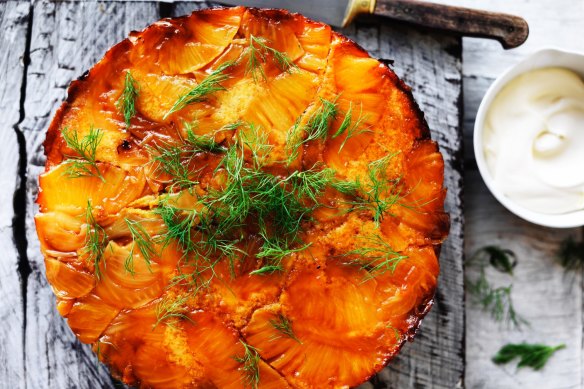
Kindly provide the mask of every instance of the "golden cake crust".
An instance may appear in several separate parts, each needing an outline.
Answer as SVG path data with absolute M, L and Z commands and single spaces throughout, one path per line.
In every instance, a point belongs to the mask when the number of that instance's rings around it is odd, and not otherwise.
M 144 387 L 345 387 L 358 385 L 380 370 L 413 335 L 431 306 L 439 270 L 438 253 L 450 225 L 444 211 L 443 160 L 409 88 L 386 65 L 369 57 L 366 51 L 328 26 L 282 10 L 262 10 L 239 7 L 202 10 L 185 17 L 161 20 L 112 47 L 100 62 L 69 87 L 68 96 L 50 124 L 44 145 L 47 158 L 45 174 L 41 175 L 36 223 L 48 279 L 56 295 L 58 310 L 81 341 L 90 344 L 115 375 L 128 384 Z M 210 241 L 211 230 L 202 228 L 204 212 L 213 212 L 211 227 L 216 225 L 219 212 L 200 200 L 226 190 L 232 179 L 225 157 L 232 150 L 250 172 L 261 159 L 258 175 L 287 190 L 299 172 L 333 172 L 327 186 L 317 189 L 317 203 L 304 196 L 296 206 L 311 204 L 309 216 L 298 216 L 301 227 L 287 255 L 277 258 L 260 254 L 267 244 L 261 231 L 276 234 L 279 216 L 257 216 L 264 211 L 258 204 L 245 220 L 244 237 L 236 243 L 233 263 L 223 252 L 207 251 L 214 264 L 201 270 L 197 254 L 175 235 L 170 236 L 171 223 L 197 216 L 188 236 L 190 242 Z M 229 75 L 211 86 L 221 87 L 175 110 L 178 100 L 219 73 Z M 326 122 L 325 135 L 304 142 L 328 103 L 336 113 Z M 99 134 L 94 158 L 84 158 L 70 141 L 73 134 L 80 142 Z M 176 172 L 166 170 L 160 156 L 177 145 L 182 182 Z M 123 93 L 129 74 L 133 77 L 135 114 L 125 117 Z M 256 160 L 247 136 L 254 128 L 270 150 Z M 212 140 L 214 150 L 185 151 L 188 135 Z M 341 191 L 337 183 L 360 184 L 354 194 Z M 270 224 L 265 231 L 254 224 L 264 217 Z M 296 149 L 290 147 L 298 128 L 302 129 Z M 285 66 L 278 62 L 279 53 L 292 63 Z M 232 209 L 215 198 L 208 203 Z M 277 263 L 278 271 L 258 272 Z M 250 69 L 250 57 L 260 62 Z M 340 131 L 347 116 L 349 127 Z M 229 239 L 222 229 L 220 239 Z

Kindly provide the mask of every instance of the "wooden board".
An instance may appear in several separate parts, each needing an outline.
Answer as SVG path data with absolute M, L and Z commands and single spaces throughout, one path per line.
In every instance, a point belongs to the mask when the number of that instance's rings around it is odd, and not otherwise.
M 26 114 L 21 126 L 26 139 L 28 171 L 27 192 L 27 219 L 28 261 L 32 269 L 26 291 L 26 325 L 22 352 L 27 386 L 32 388 L 111 387 L 115 385 L 104 367 L 99 365 L 89 349 L 78 342 L 54 307 L 54 298 L 44 276 L 44 267 L 32 218 L 36 210 L 35 205 L 37 176 L 42 171 L 44 162 L 41 146 L 48 123 L 65 96 L 66 88 L 71 80 L 79 76 L 104 54 L 106 49 L 127 35 L 129 30 L 142 27 L 158 18 L 162 9 L 164 16 L 186 13 L 194 4 L 161 5 L 145 2 L 130 3 L 62 2 L 36 1 L 32 10 L 31 36 L 28 53 L 30 60 L 26 76 L 26 96 L 23 107 Z M 429 35 L 402 28 L 380 27 L 376 19 L 361 22 L 344 32 L 355 39 L 375 56 L 386 60 L 395 59 L 395 71 L 411 86 L 432 130 L 433 137 L 438 140 L 446 162 L 446 184 L 449 189 L 447 205 L 452 217 L 451 235 L 443 247 L 441 262 L 442 271 L 435 306 L 423 323 L 415 342 L 405 346 L 399 357 L 365 387 L 392 388 L 451 388 L 462 386 L 464 333 L 462 264 L 463 230 L 461 203 L 462 182 L 461 137 L 458 130 L 461 90 L 461 44 L 459 39 L 437 35 Z
M 24 232 L 24 213 L 16 215 L 15 210 L 17 204 L 23 212 L 22 203 L 15 203 L 15 196 L 23 199 L 25 194 L 21 188 L 22 171 L 19 166 L 26 166 L 21 162 L 20 145 L 25 141 L 18 127 L 23 115 L 21 108 L 21 89 L 25 70 L 21 59 L 25 53 L 29 10 L 29 4 L 9 1 L 0 8 L 0 74 L 0 137 L 2 148 L 0 155 L 0 194 L 0 251 L 1 255 L 0 266 L 0 319 L 2 324 L 0 328 L 0 382 L 8 388 L 23 388 L 25 379 L 24 352 L 24 320 L 23 279 L 19 270 L 21 263 L 26 264 L 24 240 L 16 235 Z

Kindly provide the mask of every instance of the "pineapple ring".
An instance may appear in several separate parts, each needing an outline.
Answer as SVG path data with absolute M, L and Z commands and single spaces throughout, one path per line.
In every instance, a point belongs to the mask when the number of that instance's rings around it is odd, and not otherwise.
M 57 307 L 81 342 L 90 343 L 99 357 L 124 383 L 145 387 L 311 388 L 356 386 L 380 370 L 414 334 L 431 306 L 439 270 L 437 253 L 448 231 L 448 215 L 444 213 L 443 159 L 407 86 L 386 66 L 328 26 L 282 10 L 261 10 L 238 7 L 203 10 L 188 16 L 160 21 L 114 46 L 86 76 L 70 85 L 69 96 L 49 126 L 45 143 L 46 171 L 41 177 L 36 223 L 49 281 L 57 297 Z M 287 200 L 264 216 L 253 197 L 266 196 L 257 189 L 248 199 L 254 211 L 246 215 L 237 240 L 228 241 L 230 226 L 213 224 L 232 215 L 219 213 L 235 204 L 203 201 L 212 193 L 223 194 L 245 169 L 270 180 L 268 193 L 282 193 Z M 277 229 L 293 196 L 301 210 L 293 239 Z M 302 196 L 290 191 L 289 182 L 304 174 L 327 179 Z M 232 174 L 226 159 L 232 149 L 244 168 Z M 271 244 L 283 254 L 266 254 Z M 214 243 L 214 249 L 199 249 Z

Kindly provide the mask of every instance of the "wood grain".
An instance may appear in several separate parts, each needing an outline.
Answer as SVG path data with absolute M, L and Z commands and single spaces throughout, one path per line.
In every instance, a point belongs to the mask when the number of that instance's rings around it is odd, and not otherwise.
M 464 304 L 462 250 L 464 240 L 462 206 L 462 138 L 459 130 L 461 91 L 461 43 L 458 38 L 424 33 L 411 29 L 386 26 L 356 24 L 353 31 L 345 31 L 373 55 L 384 60 L 393 60 L 393 69 L 411 87 L 415 98 L 424 113 L 432 133 L 432 138 L 438 142 L 445 161 L 445 185 L 448 189 L 446 207 L 451 217 L 451 228 L 449 237 L 443 246 L 440 259 L 441 269 L 434 306 L 422 324 L 413 344 L 407 345 L 393 362 L 373 381 L 378 387 L 399 388 L 453 388 L 462 386 L 464 366 L 463 346 L 464 332 Z
M 72 80 L 80 76 L 100 58 L 110 46 L 126 37 L 130 30 L 142 28 L 158 18 L 158 5 L 154 3 L 71 3 L 39 1 L 34 3 L 30 63 L 28 70 L 25 107 L 26 117 L 22 125 L 26 138 L 28 156 L 29 176 L 27 219 L 28 256 L 32 269 L 28 285 L 27 298 L 26 356 L 27 384 L 28 388 L 107 388 L 115 386 L 107 369 L 97 362 L 89 347 L 80 344 L 55 309 L 55 299 L 44 275 L 44 266 L 32 218 L 36 211 L 34 201 L 37 194 L 37 178 L 44 166 L 42 147 L 46 129 L 52 116 L 65 97 L 67 87 Z
M 560 242 L 567 237 L 581 238 L 580 229 L 550 229 L 537 226 L 519 219 L 501 206 L 488 192 L 478 172 L 468 170 L 465 176 L 466 188 L 467 230 L 466 251 L 469 255 L 486 244 L 496 245 L 513 250 L 519 260 L 512 277 L 490 269 L 487 274 L 489 280 L 495 287 L 513 284 L 512 299 L 519 314 L 529 321 L 530 325 L 521 329 L 514 329 L 504 324 L 496 323 L 467 297 L 467 337 L 466 341 L 467 363 L 466 384 L 468 388 L 580 388 L 582 379 L 581 347 L 582 343 L 582 271 L 566 273 L 556 260 L 556 255 Z M 491 358 L 504 344 L 523 342 L 556 345 L 564 343 L 567 347 L 556 354 L 540 372 L 535 372 L 530 369 L 517 369 L 514 363 L 504 366 L 497 366 L 491 362 Z M 471 268 L 466 274 L 471 276 Z
M 22 116 L 20 104 L 21 100 L 21 88 L 23 80 L 23 60 L 26 48 L 26 41 L 29 18 L 29 4 L 10 1 L 0 6 L 0 61 L 0 125 L 0 143 L 2 147 L 0 154 L 0 213 L 0 251 L 1 255 L 0 266 L 0 356 L 0 384 L 10 388 L 25 388 L 24 343 L 23 325 L 24 319 L 24 305 L 21 275 L 19 271 L 20 258 L 24 247 L 15 241 L 15 225 L 23 226 L 24 219 L 15 213 L 15 197 L 25 194 L 18 190 L 21 183 L 19 143 L 22 137 L 18 126 Z

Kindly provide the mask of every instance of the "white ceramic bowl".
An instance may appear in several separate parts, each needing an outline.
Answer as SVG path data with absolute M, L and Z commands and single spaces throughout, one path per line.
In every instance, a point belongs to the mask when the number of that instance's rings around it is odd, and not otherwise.
M 486 162 L 483 149 L 483 133 L 485 119 L 492 102 L 502 88 L 508 84 L 514 78 L 528 71 L 548 67 L 561 67 L 569 69 L 577 73 L 584 78 L 584 54 L 551 48 L 547 48 L 536 52 L 509 69 L 495 80 L 487 91 L 480 104 L 475 122 L 473 138 L 475 157 L 481 175 L 486 185 L 497 200 L 509 210 L 518 216 L 530 222 L 544 226 L 562 228 L 584 226 L 584 210 L 565 214 L 543 214 L 529 210 L 517 204 L 503 193 L 497 186 L 492 177 Z

